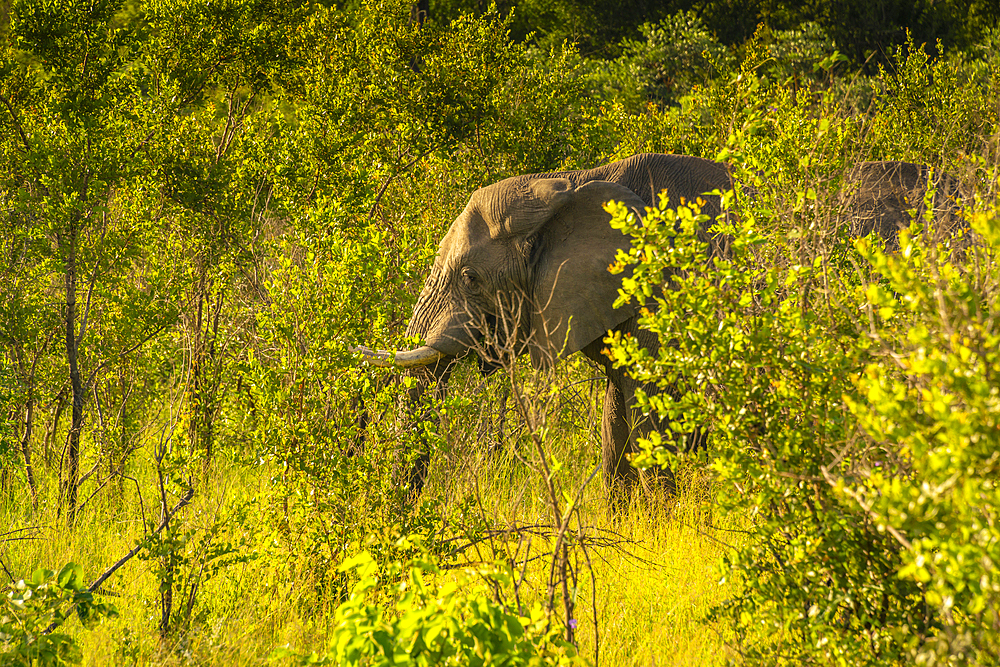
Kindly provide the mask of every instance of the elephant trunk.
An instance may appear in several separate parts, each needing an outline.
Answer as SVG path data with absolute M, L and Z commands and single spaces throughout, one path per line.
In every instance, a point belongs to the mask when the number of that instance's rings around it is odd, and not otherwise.
M 414 448 L 409 451 L 398 451 L 393 469 L 393 477 L 397 485 L 405 487 L 407 500 L 412 503 L 420 494 L 425 482 L 431 457 L 432 446 L 426 436 L 426 429 L 421 424 L 430 423 L 436 428 L 440 420 L 437 411 L 423 401 L 424 394 L 432 387 L 434 396 L 437 401 L 443 400 L 447 390 L 447 381 L 450 376 L 452 358 L 429 346 L 423 346 L 414 350 L 396 352 L 378 351 L 362 346 L 349 350 L 361 355 L 363 359 L 376 366 L 401 368 L 405 376 L 416 378 L 417 382 L 408 388 L 402 402 L 407 427 L 415 432 Z M 369 422 L 370 416 L 362 400 L 359 405 L 359 428 L 363 434 Z
M 379 351 L 362 346 L 350 350 L 372 365 L 402 369 L 402 374 L 418 380 L 407 389 L 403 404 L 405 419 L 414 436 L 409 450 L 398 452 L 393 474 L 396 484 L 406 488 L 408 500 L 412 502 L 419 496 L 426 480 L 433 447 L 427 436 L 429 424 L 434 430 L 440 422 L 440 416 L 433 404 L 444 399 L 454 360 L 464 355 L 476 342 L 475 326 L 466 304 L 457 301 L 441 289 L 440 267 L 435 267 L 415 306 L 406 332 L 407 336 L 425 339 L 426 344 L 413 350 Z M 431 391 L 434 401 L 427 401 L 426 394 Z
M 412 350 L 389 351 L 373 350 L 363 345 L 350 350 L 374 366 L 400 368 L 404 375 L 417 379 L 407 390 L 402 406 L 408 430 L 412 431 L 413 438 L 409 450 L 397 452 L 393 472 L 394 483 L 406 489 L 407 500 L 411 503 L 420 495 L 426 480 L 433 446 L 427 437 L 427 424 L 436 429 L 440 419 L 438 412 L 424 397 L 430 389 L 437 401 L 442 400 L 447 390 L 447 384 L 455 354 L 448 352 L 463 351 L 463 346 L 456 346 L 456 350 L 445 351 L 431 345 L 424 345 Z M 431 290 L 425 290 L 412 316 L 407 332 L 408 336 L 426 337 L 429 332 L 434 336 L 434 322 L 446 308 Z M 444 336 L 445 344 L 454 342 Z

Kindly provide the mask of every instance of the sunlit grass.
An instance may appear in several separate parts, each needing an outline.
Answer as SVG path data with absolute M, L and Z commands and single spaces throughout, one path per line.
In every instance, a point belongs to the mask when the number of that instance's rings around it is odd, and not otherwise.
M 185 527 L 204 530 L 221 523 L 232 527 L 228 539 L 244 538 L 260 558 L 232 565 L 202 581 L 190 630 L 159 640 L 160 596 L 153 562 L 132 558 L 100 589 L 118 609 L 119 615 L 84 630 L 74 618 L 64 628 L 79 640 L 86 665 L 129 664 L 260 664 L 279 646 L 290 646 L 300 653 L 323 652 L 338 600 L 319 597 L 309 583 L 313 573 L 297 571 L 294 581 L 268 556 L 268 541 L 281 537 L 272 523 L 278 499 L 270 482 L 277 471 L 266 465 L 251 467 L 219 460 L 209 478 L 196 483 L 198 494 L 174 520 Z M 592 546 L 589 551 L 593 572 L 587 570 L 581 557 L 577 596 L 578 640 L 581 653 L 593 662 L 598 632 L 600 664 L 713 664 L 728 655 L 717 629 L 698 623 L 706 608 L 725 597 L 725 587 L 719 586 L 718 559 L 723 547 L 715 530 L 705 521 L 704 498 L 684 495 L 657 508 L 642 500 L 620 521 L 609 517 L 599 474 L 581 494 L 580 518 L 589 535 L 614 536 L 614 546 Z M 140 504 L 135 482 L 103 490 L 85 509 L 72 529 L 48 507 L 41 508 L 36 539 L 5 542 L 3 561 L 16 577 L 27 576 L 37 567 L 55 569 L 70 561 L 80 564 L 89 583 L 144 537 L 143 512 L 148 523 L 160 520 L 154 470 L 148 462 L 134 471 L 144 495 Z M 551 526 L 552 516 L 541 481 L 522 461 L 496 461 L 472 443 L 464 454 L 453 453 L 436 461 L 426 502 L 454 503 L 472 497 L 495 527 Z M 553 441 L 554 458 L 562 460 L 559 482 L 573 493 L 593 471 L 598 455 L 592 435 L 563 429 Z M 517 550 L 516 537 L 507 539 L 506 547 L 515 557 L 538 556 L 524 571 L 523 604 L 545 599 L 550 541 L 537 536 Z M 9 496 L 0 507 L 0 523 L 23 527 L 25 510 Z M 487 545 L 464 551 L 458 562 L 477 563 L 503 554 Z M 596 580 L 597 629 L 595 634 L 592 578 Z M 232 512 L 241 507 L 253 507 L 235 520 Z M 460 469 L 449 474 L 445 467 L 456 463 Z M 183 603 L 175 592 L 175 610 Z
M 562 413 L 560 423 L 543 443 L 555 473 L 563 512 L 570 498 L 580 497 L 579 510 L 571 524 L 594 541 L 587 550 L 589 565 L 580 547 L 576 547 L 577 583 L 575 615 L 580 652 L 589 660 L 608 665 L 717 665 L 734 656 L 725 643 L 724 629 L 702 622 L 709 607 L 725 600 L 732 584 L 722 584 L 721 555 L 739 536 L 738 519 L 713 517 L 713 496 L 706 477 L 693 462 L 678 474 L 680 492 L 675 498 L 637 494 L 629 512 L 622 517 L 611 517 L 601 476 L 595 469 L 600 459 L 600 438 L 596 423 L 583 430 L 574 425 L 573 412 L 587 411 L 587 400 L 579 400 Z M 449 503 L 459 496 L 473 496 L 499 528 L 510 530 L 502 547 L 519 562 L 529 559 L 520 601 L 525 604 L 545 599 L 553 543 L 529 528 L 553 525 L 553 512 L 537 466 L 537 455 L 526 432 L 516 421 L 508 427 L 521 436 L 498 457 L 473 447 L 457 466 L 439 460 L 429 491 Z M 465 553 L 470 562 L 482 557 L 486 548 Z M 573 386 L 573 372 L 558 381 Z M 593 412 L 578 419 L 600 419 Z M 581 494 L 580 485 L 590 481 Z
M 157 558 L 142 559 L 145 549 L 114 573 L 99 590 L 119 613 L 86 629 L 74 618 L 63 626 L 81 646 L 85 665 L 259 664 L 269 661 L 276 648 L 287 646 L 300 655 L 323 654 L 341 599 L 329 582 L 342 557 L 330 551 L 307 557 L 313 539 L 337 537 L 336 521 L 365 520 L 376 528 L 393 519 L 391 505 L 367 507 L 361 497 L 352 506 L 356 517 L 308 514 L 286 521 L 287 500 L 278 481 L 286 469 L 274 461 L 243 462 L 218 456 L 208 474 L 183 472 L 202 469 L 196 461 L 177 471 L 197 489 L 194 498 L 171 522 L 178 534 L 190 536 L 189 547 L 214 530 L 212 545 L 232 544 L 239 559 L 214 572 L 210 565 L 194 573 L 180 571 L 174 585 L 173 619 L 179 618 L 193 598 L 190 623 L 161 640 L 159 629 L 162 610 Z M 679 496 L 670 498 L 637 495 L 628 513 L 611 516 L 598 467 L 600 452 L 596 398 L 601 385 L 584 365 L 570 364 L 553 381 L 558 388 L 547 433 L 540 443 L 551 467 L 562 513 L 572 499 L 579 499 L 570 526 L 588 545 L 572 547 L 577 579 L 574 615 L 580 654 L 603 665 L 668 665 L 717 664 L 730 655 L 718 628 L 700 622 L 707 609 L 725 598 L 728 588 L 720 584 L 719 558 L 731 536 L 712 522 L 711 495 L 696 465 L 682 472 Z M 502 433 L 495 420 L 484 429 L 505 380 L 497 376 L 484 383 L 470 370 L 456 377 L 454 395 L 464 397 L 444 430 L 444 444 L 433 462 L 423 500 L 439 518 L 448 548 L 463 547 L 451 561 L 458 567 L 510 563 L 519 582 L 518 597 L 523 606 L 547 602 L 555 517 L 538 463 L 540 454 L 523 419 L 511 410 Z M 54 500 L 33 514 L 24 494 L 7 493 L 0 504 L 0 525 L 38 528 L 3 543 L 3 564 L 16 579 L 40 567 L 56 570 L 69 561 L 80 565 L 89 583 L 139 543 L 162 518 L 156 464 L 148 451 L 133 458 L 127 477 L 97 491 L 84 484 L 81 500 L 91 497 L 71 527 L 57 514 Z M 392 459 L 385 452 L 395 443 L 372 440 L 375 475 L 391 476 Z M 180 486 L 166 483 L 168 508 L 177 503 Z M 556 625 L 565 621 L 562 598 L 555 596 Z M 39 480 L 51 491 L 58 487 L 55 478 Z M 192 599 L 190 583 L 199 583 Z M 359 543 L 338 548 L 365 548 Z

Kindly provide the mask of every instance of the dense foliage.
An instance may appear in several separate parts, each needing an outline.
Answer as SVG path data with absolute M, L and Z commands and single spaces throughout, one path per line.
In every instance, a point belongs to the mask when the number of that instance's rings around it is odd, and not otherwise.
M 392 0 L 341 3 L 181 0 L 11 0 L 0 15 L 0 541 L 5 596 L 0 617 L 0 659 L 18 664 L 280 662 L 284 664 L 538 664 L 638 660 L 635 647 L 669 616 L 709 622 L 713 658 L 759 663 L 995 663 L 998 658 L 997 506 L 998 222 L 996 199 L 1000 97 L 997 14 L 992 2 L 915 3 L 645 2 L 402 3 Z M 666 514 L 640 504 L 632 511 L 650 522 L 628 535 L 631 518 L 609 521 L 596 471 L 594 370 L 579 359 L 541 374 L 517 365 L 487 379 L 462 367 L 446 402 L 428 400 L 443 427 L 420 435 L 398 421 L 403 381 L 357 364 L 349 345 L 397 345 L 441 235 L 475 188 L 515 174 L 587 167 L 647 150 L 727 160 L 740 184 L 718 229 L 731 251 L 707 264 L 698 202 L 668 202 L 642 225 L 622 214 L 615 223 L 637 239 L 622 297 L 652 299 L 654 283 L 673 282 L 644 323 L 668 342 L 654 358 L 625 339 L 609 341 L 609 354 L 641 377 L 686 390 L 649 401 L 684 432 L 707 426 L 709 450 L 680 457 L 681 494 Z M 972 236 L 937 247 L 914 230 L 897 254 L 849 237 L 842 188 L 852 164 L 867 159 L 907 159 L 950 172 L 974 193 L 965 210 Z M 438 455 L 423 501 L 408 505 L 392 474 L 423 434 Z M 654 613 L 642 596 L 713 564 L 723 558 L 724 582 L 708 574 L 697 603 Z M 657 569 L 652 541 L 680 526 L 685 571 Z M 647 459 L 675 459 L 668 442 L 653 439 Z M 702 534 L 717 550 L 695 557 Z
M 512 33 L 517 40 L 528 38 L 546 47 L 568 40 L 579 44 L 585 54 L 609 58 L 628 48 L 628 41 L 638 37 L 643 24 L 653 24 L 686 11 L 711 28 L 720 41 L 727 46 L 739 46 L 754 34 L 761 23 L 771 30 L 788 31 L 810 23 L 818 25 L 857 66 L 871 59 L 884 63 L 895 47 L 904 43 L 909 31 L 919 42 L 933 43 L 940 38 L 949 48 L 966 49 L 980 41 L 1000 17 L 1000 11 L 995 4 L 984 0 L 950 0 L 930 2 L 918 0 L 838 0 L 830 2 L 803 2 L 792 0 L 626 0 L 612 4 L 595 0 L 500 0 L 496 3 L 502 15 L 513 14 Z M 420 4 L 424 13 L 437 20 L 448 21 L 464 13 L 483 13 L 491 5 L 483 0 L 431 0 Z
M 698 231 L 711 224 L 694 205 L 666 201 L 641 224 L 621 208 L 612 224 L 635 237 L 634 250 L 621 255 L 617 271 L 634 264 L 634 276 L 624 281 L 621 300 L 637 299 L 652 308 L 642 322 L 665 343 L 655 358 L 630 339 L 610 339 L 612 356 L 645 380 L 680 389 L 647 399 L 648 408 L 670 419 L 679 434 L 700 426 L 710 431 L 707 457 L 714 472 L 720 508 L 748 515 L 747 541 L 725 558 L 742 591 L 712 611 L 713 618 L 729 620 L 740 638 L 742 658 L 753 663 L 835 664 L 992 663 L 996 658 L 996 544 L 994 471 L 996 462 L 996 353 L 998 300 L 996 166 L 973 158 L 966 177 L 986 189 L 982 199 L 965 210 L 973 229 L 941 244 L 920 232 L 936 223 L 932 210 L 916 222 L 895 254 L 868 238 L 852 242 L 839 189 L 852 157 L 888 146 L 923 156 L 982 151 L 998 130 L 997 116 L 978 95 L 955 99 L 922 119 L 928 125 L 909 125 L 904 141 L 886 135 L 915 103 L 933 97 L 937 85 L 928 74 L 942 68 L 913 53 L 875 83 L 885 93 L 874 113 L 862 118 L 829 114 L 825 93 L 808 109 L 762 79 L 742 93 L 746 110 L 765 107 L 781 119 L 800 113 L 796 140 L 751 110 L 742 134 L 733 134 L 728 151 L 747 183 L 731 201 L 735 214 L 717 223 L 714 232 L 729 239 L 729 252 L 704 265 L 707 244 Z M 655 436 L 649 443 L 649 460 L 675 460 L 667 441 Z M 978 135 L 960 137 L 936 127 L 978 127 Z M 665 279 L 672 288 L 651 299 Z M 811 154 L 797 153 L 806 139 Z

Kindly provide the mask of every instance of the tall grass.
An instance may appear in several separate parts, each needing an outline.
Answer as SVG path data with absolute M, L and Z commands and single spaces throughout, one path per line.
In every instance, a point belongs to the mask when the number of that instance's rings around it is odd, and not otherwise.
M 187 630 L 165 639 L 159 638 L 160 598 L 154 560 L 131 559 L 99 590 L 120 613 L 87 629 L 70 620 L 66 628 L 82 647 L 85 664 L 259 664 L 285 645 L 298 653 L 323 652 L 341 598 L 300 559 L 280 546 L 290 539 L 275 519 L 283 512 L 275 484 L 283 467 L 271 461 L 253 466 L 231 460 L 212 469 L 191 503 L 174 521 L 195 537 L 216 529 L 221 541 L 241 544 L 248 561 L 231 564 L 213 577 L 201 570 L 196 614 Z M 673 499 L 636 498 L 632 510 L 617 522 L 610 519 L 600 481 L 593 481 L 583 492 L 579 510 L 580 525 L 593 542 L 588 549 L 591 570 L 580 571 L 576 612 L 580 653 L 605 665 L 653 664 L 662 665 L 720 664 L 732 654 L 723 646 L 722 629 L 698 623 L 706 609 L 725 598 L 731 583 L 720 583 L 719 556 L 737 535 L 711 523 L 710 491 L 698 488 L 699 474 L 692 471 L 690 483 Z M 437 457 L 424 502 L 445 518 L 478 507 L 479 518 L 488 522 L 493 539 L 464 548 L 453 558 L 452 567 L 478 566 L 505 553 L 516 558 L 523 605 L 543 599 L 552 537 L 543 484 L 515 455 L 489 454 L 483 442 Z M 144 538 L 143 511 L 148 522 L 158 520 L 155 465 L 147 459 L 132 471 L 144 498 L 131 481 L 96 497 L 71 528 L 49 508 L 43 508 L 28 539 L 4 541 L 3 563 L 11 573 L 29 573 L 37 567 L 76 562 L 89 582 Z M 547 440 L 553 458 L 564 462 L 558 481 L 572 490 L 593 471 L 599 451 L 592 428 L 581 433 L 573 423 L 593 409 L 588 391 L 564 403 L 566 417 Z M 0 507 L 0 525 L 24 526 L 23 498 L 8 493 Z M 480 424 L 454 419 L 447 438 L 459 444 L 475 440 Z M 524 426 L 511 414 L 506 433 L 516 435 Z M 565 373 L 565 384 L 578 382 L 579 374 Z M 517 446 L 516 436 L 504 445 Z

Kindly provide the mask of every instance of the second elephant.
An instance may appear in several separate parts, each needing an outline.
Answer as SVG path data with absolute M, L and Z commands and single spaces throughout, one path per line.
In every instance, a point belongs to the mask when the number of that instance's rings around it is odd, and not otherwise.
M 924 199 L 930 185 L 935 190 L 931 203 L 933 214 L 931 223 L 924 232 L 929 240 L 940 241 L 966 226 L 960 212 L 962 203 L 968 196 L 958 180 L 944 171 L 932 169 L 926 165 L 900 161 L 869 161 L 860 163 L 846 175 L 845 198 L 845 214 L 851 226 L 851 235 L 857 237 L 874 233 L 884 240 L 887 249 L 893 251 L 899 248 L 899 231 L 908 227 L 913 220 L 909 211 L 914 211 L 918 220 L 922 220 L 927 209 Z

